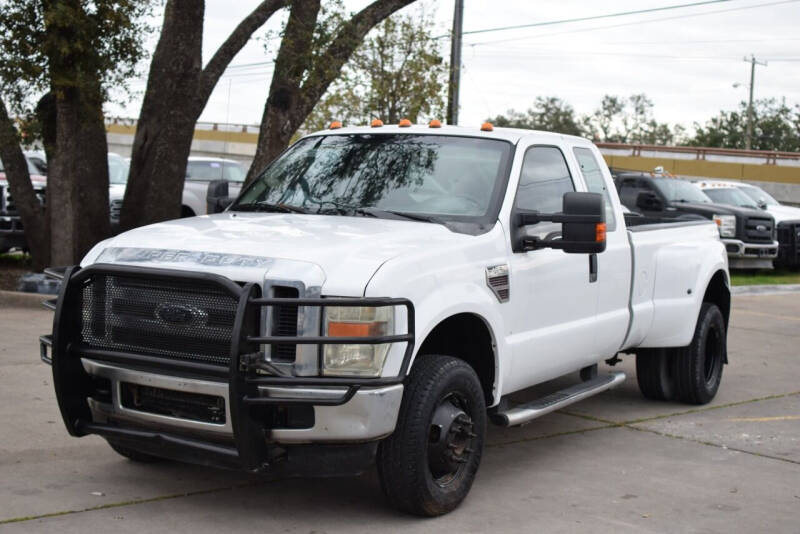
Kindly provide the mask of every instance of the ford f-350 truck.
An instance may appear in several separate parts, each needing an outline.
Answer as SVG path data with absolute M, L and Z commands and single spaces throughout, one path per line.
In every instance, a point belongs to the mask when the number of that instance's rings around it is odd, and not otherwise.
M 53 334 L 41 337 L 42 358 L 52 365 L 55 391 L 67 430 L 72 436 L 101 435 L 118 453 L 137 461 L 166 458 L 258 472 L 310 475 L 355 474 L 376 464 L 388 503 L 414 515 L 439 515 L 454 509 L 466 497 L 480 465 L 488 422 L 514 427 L 620 384 L 624 373 L 597 374 L 597 364 L 622 352 L 636 354 L 638 382 L 644 397 L 703 405 L 715 397 L 727 359 L 726 335 L 730 304 L 727 256 L 712 221 L 661 222 L 632 217 L 627 223 L 607 166 L 594 144 L 577 137 L 516 129 L 443 127 L 432 125 L 333 128 L 302 138 L 276 159 L 223 213 L 161 223 L 129 231 L 96 245 L 78 266 L 48 271 L 64 280 L 54 308 Z M 523 404 L 508 401 L 511 393 L 575 372 L 574 386 Z

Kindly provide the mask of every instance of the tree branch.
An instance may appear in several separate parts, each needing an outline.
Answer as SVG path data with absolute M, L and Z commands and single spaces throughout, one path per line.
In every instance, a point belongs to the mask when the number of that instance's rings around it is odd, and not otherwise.
M 305 105 L 312 108 L 325 92 L 334 79 L 338 76 L 343 66 L 358 46 L 362 43 L 365 36 L 373 27 L 398 10 L 414 2 L 414 0 L 376 0 L 345 23 L 325 53 L 316 63 L 302 89 L 305 97 Z
M 198 95 L 203 102 L 207 101 L 219 79 L 235 56 L 247 43 L 255 31 L 265 24 L 275 12 L 288 5 L 290 0 L 264 0 L 245 18 L 237 26 L 215 53 L 201 73 L 198 91 Z

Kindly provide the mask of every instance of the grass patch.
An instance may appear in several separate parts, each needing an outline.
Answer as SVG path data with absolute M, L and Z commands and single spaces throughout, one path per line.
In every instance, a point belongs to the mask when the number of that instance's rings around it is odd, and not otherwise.
M 731 282 L 733 286 L 752 285 L 766 285 L 789 284 L 800 284 L 800 272 L 796 271 L 780 270 L 772 271 L 741 271 L 743 272 L 733 271 L 731 274 Z

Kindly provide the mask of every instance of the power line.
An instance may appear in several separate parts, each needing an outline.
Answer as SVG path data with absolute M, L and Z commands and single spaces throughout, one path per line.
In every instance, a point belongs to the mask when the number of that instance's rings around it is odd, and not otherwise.
M 629 11 L 567 19 L 549 21 L 509 26 L 467 31 L 462 32 L 464 35 L 485 33 L 535 27 L 547 26 L 561 24 L 587 21 L 639 14 L 643 14 L 655 12 L 714 4 L 733 1 L 731 0 L 709 0 L 705 1 L 676 5 L 664 6 L 660 7 Z
M 480 46 L 484 45 L 542 38 L 567 34 L 587 32 L 621 27 L 634 26 L 656 22 L 696 17 L 729 12 L 767 7 L 798 2 L 799 0 L 781 0 L 783 1 L 771 2 L 754 5 L 688 14 L 642 20 L 602 26 L 597 26 L 589 28 L 582 28 L 546 34 L 533 35 L 489 41 L 485 41 L 470 43 L 464 43 L 470 46 Z

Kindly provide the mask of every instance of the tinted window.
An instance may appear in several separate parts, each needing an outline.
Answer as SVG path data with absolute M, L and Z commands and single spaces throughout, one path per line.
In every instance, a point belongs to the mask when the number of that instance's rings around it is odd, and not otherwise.
M 702 191 L 716 203 L 723 204 L 727 204 L 742 207 L 757 208 L 756 202 L 739 189 L 737 188 L 709 188 Z
M 224 180 L 234 182 L 244 182 L 246 174 L 242 166 L 235 162 L 206 160 L 200 161 L 189 161 L 187 165 L 187 179 L 197 181 L 203 181 Z
M 580 167 L 582 175 L 586 181 L 588 190 L 595 193 L 601 193 L 604 198 L 606 221 L 608 231 L 614 231 L 616 227 L 613 206 L 601 168 L 591 150 L 587 148 L 575 147 L 573 150 Z
M 653 180 L 654 185 L 658 188 L 668 201 L 674 202 L 711 203 L 711 199 L 696 185 L 689 182 L 678 179 L 658 178 Z
M 563 194 L 575 190 L 565 159 L 561 151 L 555 147 L 538 146 L 527 149 L 524 159 L 516 199 L 516 206 L 523 209 L 549 213 L 561 212 L 563 205 Z

